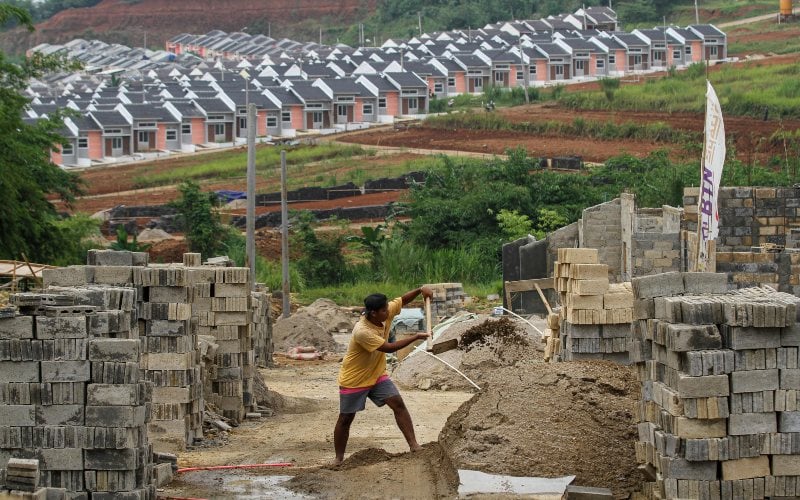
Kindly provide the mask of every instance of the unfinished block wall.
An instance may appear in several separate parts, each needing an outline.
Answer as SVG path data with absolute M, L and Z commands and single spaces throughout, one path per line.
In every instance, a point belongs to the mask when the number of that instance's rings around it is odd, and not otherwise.
M 4 468 L 11 458 L 38 459 L 38 485 L 66 489 L 70 498 L 109 500 L 116 498 L 155 499 L 155 489 L 152 483 L 152 449 L 148 438 L 147 425 L 151 417 L 151 386 L 143 380 L 139 365 L 141 343 L 136 330 L 136 289 L 109 286 L 92 286 L 51 291 L 47 293 L 13 295 L 10 300 L 18 309 L 15 316 L 0 319 L 0 463 Z
M 579 248 L 594 248 L 598 250 L 599 262 L 609 266 L 609 276 L 612 282 L 621 281 L 622 267 L 622 236 L 621 213 L 621 203 L 619 198 L 611 201 L 585 209 L 579 222 Z
M 628 362 L 627 348 L 632 316 L 632 294 L 628 283 L 609 284 L 609 266 L 599 263 L 597 249 L 559 249 L 559 259 L 555 273 L 555 287 L 558 292 L 561 306 L 558 328 L 551 328 L 553 335 L 559 335 L 559 345 L 553 353 L 547 351 L 544 357 L 562 362 L 582 359 L 606 359 L 624 363 Z M 549 323 L 556 322 L 548 318 Z
M 757 285 L 768 285 L 780 291 L 790 293 L 794 295 L 800 295 L 800 251 L 791 248 L 780 252 L 769 252 L 756 249 L 759 251 L 743 252 L 717 251 L 716 256 L 716 271 L 728 274 L 730 287 L 734 288 Z
M 796 437 L 800 431 L 800 408 L 797 395 L 800 390 L 800 368 L 798 354 L 800 332 L 797 323 L 797 297 L 763 288 L 751 288 L 727 292 L 726 274 L 700 273 L 668 273 L 633 280 L 636 319 L 632 326 L 631 357 L 637 365 L 642 386 L 637 457 L 651 477 L 644 490 L 646 498 L 711 498 L 727 499 L 750 498 L 795 498 L 800 495 L 800 452 Z

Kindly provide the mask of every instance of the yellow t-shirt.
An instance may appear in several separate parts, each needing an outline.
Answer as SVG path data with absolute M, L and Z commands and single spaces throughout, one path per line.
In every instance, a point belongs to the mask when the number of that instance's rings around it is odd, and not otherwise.
M 376 350 L 388 340 L 392 318 L 398 314 L 402 307 L 402 298 L 398 297 L 388 302 L 388 317 L 381 328 L 371 322 L 363 315 L 353 329 L 352 337 L 342 363 L 338 378 L 338 383 L 341 387 L 350 388 L 370 387 L 377 382 L 378 378 L 386 373 L 386 353 Z

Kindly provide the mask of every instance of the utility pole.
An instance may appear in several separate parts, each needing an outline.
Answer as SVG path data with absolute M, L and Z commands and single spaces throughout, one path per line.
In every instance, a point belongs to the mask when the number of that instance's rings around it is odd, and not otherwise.
M 144 49 L 147 49 L 147 32 L 145 29 L 144 34 Z
M 322 28 L 320 25 L 319 32 L 319 45 L 322 45 Z
M 288 219 L 287 186 L 287 177 L 286 154 L 285 150 L 282 150 L 280 155 L 281 161 L 281 251 L 282 273 L 282 316 L 287 319 L 290 315 L 290 288 L 289 265 Z
M 418 11 L 418 22 L 419 34 L 421 37 L 422 33 L 422 28 L 421 15 L 421 11 Z
M 524 57 L 521 40 L 521 34 L 518 39 L 518 45 L 520 61 L 520 65 L 522 69 L 523 73 L 523 84 L 525 99 L 526 104 L 529 104 L 528 81 L 528 77 L 529 69 L 527 72 L 524 63 Z
M 695 14 L 696 25 L 697 24 L 699 24 L 699 13 L 697 0 L 694 0 Z
M 246 249 L 251 287 L 254 290 L 256 280 L 255 261 L 255 194 L 256 174 L 255 155 L 256 123 L 256 108 L 255 104 L 248 104 L 247 111 L 248 150 L 247 159 L 247 215 L 246 222 L 247 244 Z

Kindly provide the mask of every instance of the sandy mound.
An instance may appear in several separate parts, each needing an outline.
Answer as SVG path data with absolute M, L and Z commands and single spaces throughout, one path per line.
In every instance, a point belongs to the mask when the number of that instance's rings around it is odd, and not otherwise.
M 152 243 L 161 241 L 174 239 L 174 237 L 162 229 L 145 229 L 139 233 L 137 237 L 137 241 L 143 243 Z
M 435 498 L 453 498 L 457 496 L 458 480 L 457 472 L 442 448 L 438 443 L 430 443 L 423 446 L 421 451 L 413 453 L 391 454 L 381 449 L 372 448 L 353 453 L 339 468 L 324 468 L 301 472 L 283 485 L 293 490 L 310 495 L 315 498 L 334 499 Z
M 456 318 L 459 322 L 454 323 L 441 333 L 436 342 L 452 339 L 459 339 L 459 348 L 448 351 L 438 355 L 441 359 L 454 366 L 465 374 L 479 386 L 483 388 L 482 382 L 488 373 L 500 367 L 513 366 L 525 361 L 542 359 L 540 337 L 531 327 L 522 321 L 511 319 L 505 317 L 498 319 L 485 315 L 466 314 Z M 469 390 L 474 388 L 467 380 L 438 360 L 420 351 L 402 361 L 392 373 L 393 380 L 406 387 Z
M 273 339 L 275 352 L 285 352 L 295 346 L 314 346 L 320 351 L 337 352 L 338 345 L 325 325 L 315 317 L 305 312 L 300 311 L 287 318 L 279 318 L 273 326 Z
M 607 362 L 578 362 L 551 364 L 533 361 L 486 371 L 482 380 L 482 391 L 467 402 L 448 419 L 439 440 L 457 467 L 518 476 L 554 477 L 573 474 L 577 476 L 574 485 L 608 487 L 617 495 L 625 496 L 636 489 L 642 479 L 636 468 L 634 442 L 636 438 L 635 416 L 638 399 L 638 386 L 635 373 L 631 368 Z
M 339 307 L 336 303 L 329 299 L 321 298 L 306 307 L 299 309 L 299 312 L 304 312 L 314 317 L 330 332 L 350 332 L 358 319 L 358 315 L 354 313 L 348 308 Z

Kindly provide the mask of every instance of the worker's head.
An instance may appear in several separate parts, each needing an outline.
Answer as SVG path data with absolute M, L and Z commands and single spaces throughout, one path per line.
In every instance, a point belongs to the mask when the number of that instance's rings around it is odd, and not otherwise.
M 388 317 L 388 300 L 385 294 L 372 294 L 364 299 L 364 304 L 365 308 L 364 313 L 368 319 L 374 323 L 383 323 Z

